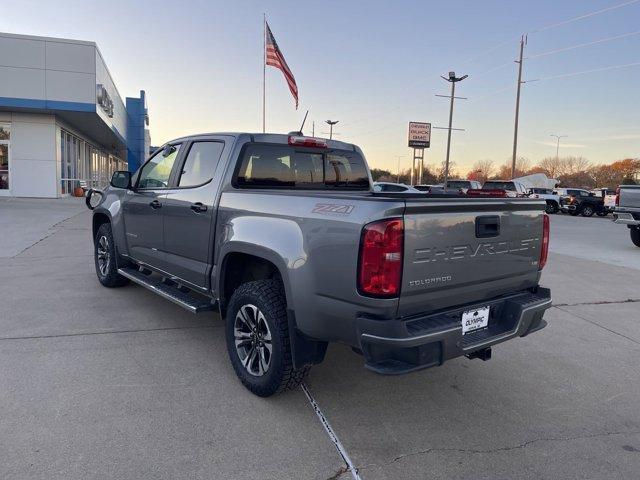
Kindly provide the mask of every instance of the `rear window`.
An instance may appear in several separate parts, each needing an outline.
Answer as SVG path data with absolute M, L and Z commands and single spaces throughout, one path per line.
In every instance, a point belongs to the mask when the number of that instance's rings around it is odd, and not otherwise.
M 464 188 L 471 188 L 471 185 L 469 181 L 448 181 L 447 184 L 447 188 L 457 189 Z
M 485 190 L 490 189 L 496 189 L 513 191 L 517 190 L 513 182 L 500 182 L 488 181 L 490 182 L 485 182 L 482 188 L 483 189 Z
M 292 147 L 287 145 L 248 144 L 243 151 L 235 182 L 237 186 L 244 188 L 331 189 L 369 190 L 369 180 L 364 160 L 357 152 L 344 150 L 322 150 Z

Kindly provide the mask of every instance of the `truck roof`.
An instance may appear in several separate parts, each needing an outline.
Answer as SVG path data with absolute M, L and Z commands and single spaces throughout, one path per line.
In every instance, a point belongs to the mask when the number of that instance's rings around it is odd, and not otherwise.
M 276 143 L 288 144 L 288 137 L 295 134 L 263 133 L 241 132 L 211 132 L 207 133 L 202 133 L 185 136 L 171 140 L 172 141 L 193 139 L 194 138 L 212 136 L 230 136 L 235 137 L 248 136 L 253 142 Z M 330 148 L 356 151 L 359 150 L 357 146 L 353 144 L 319 137 L 313 137 L 305 135 L 301 135 L 310 138 L 316 138 L 324 140 Z

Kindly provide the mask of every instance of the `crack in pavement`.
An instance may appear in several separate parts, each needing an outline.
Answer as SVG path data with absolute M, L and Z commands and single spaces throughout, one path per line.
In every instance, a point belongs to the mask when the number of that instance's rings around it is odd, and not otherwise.
M 577 313 L 566 310 L 557 306 L 554 306 L 559 310 L 580 319 L 600 328 L 608 332 L 626 339 L 634 343 L 635 344 L 640 345 L 640 341 L 616 331 L 606 327 L 594 321 L 577 314 Z
M 12 337 L 0 337 L 0 341 L 17 340 L 46 339 L 53 338 L 59 338 L 83 336 L 106 335 L 111 334 L 134 333 L 164 331 L 183 330 L 204 329 L 223 328 L 225 325 L 204 325 L 202 326 L 199 325 L 195 326 L 169 327 L 163 327 L 144 329 L 117 330 L 113 331 L 89 332 L 68 333 L 62 334 L 41 335 Z
M 568 303 L 563 303 L 553 304 L 553 307 L 569 307 L 589 305 L 606 305 L 617 304 L 632 303 L 636 303 L 640 302 L 640 299 L 625 299 L 627 300 L 606 301 L 582 302 L 570 304 Z
M 79 212 L 64 219 L 63 219 L 56 223 L 50 226 L 45 234 L 45 236 L 41 238 L 32 244 L 28 246 L 19 252 L 15 255 L 7 258 L 16 258 L 24 253 L 41 242 L 45 240 L 53 235 L 60 230 L 56 228 L 63 223 L 76 217 L 86 212 L 83 211 L 79 211 Z
M 471 449 L 449 448 L 432 448 L 400 455 L 387 462 L 380 464 L 369 464 L 358 468 L 360 470 L 385 467 L 409 457 L 440 452 L 452 452 L 470 454 L 488 454 L 511 451 L 513 450 L 524 449 L 535 443 L 542 442 L 567 442 L 575 440 L 589 439 L 619 435 L 627 435 L 640 434 L 640 430 L 633 430 L 631 431 L 608 432 L 586 435 L 581 435 L 569 437 L 554 437 L 533 439 L 513 446 L 500 447 L 492 449 Z

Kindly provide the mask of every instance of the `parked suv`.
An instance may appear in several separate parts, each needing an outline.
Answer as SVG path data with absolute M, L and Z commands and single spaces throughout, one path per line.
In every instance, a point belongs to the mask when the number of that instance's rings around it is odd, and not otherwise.
M 256 395 L 267 396 L 298 385 L 311 366 L 323 360 L 329 342 L 343 342 L 362 354 L 366 368 L 382 374 L 397 374 L 438 365 L 459 356 L 489 360 L 492 346 L 512 338 L 525 336 L 544 327 L 543 312 L 551 306 L 550 291 L 538 284 L 548 253 L 549 225 L 543 202 L 530 199 L 439 197 L 373 191 L 370 173 L 361 150 L 353 144 L 296 135 L 221 133 L 185 137 L 169 142 L 147 160 L 137 172 L 115 171 L 110 186 L 93 199 L 94 191 L 88 191 L 87 204 L 93 211 L 94 262 L 98 279 L 105 287 L 118 287 L 132 281 L 193 313 L 217 310 L 224 320 L 228 357 L 240 381 Z

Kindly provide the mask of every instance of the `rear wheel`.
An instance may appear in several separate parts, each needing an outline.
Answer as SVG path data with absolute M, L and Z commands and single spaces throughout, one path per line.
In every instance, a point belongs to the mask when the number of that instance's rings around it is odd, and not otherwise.
M 111 225 L 108 223 L 103 223 L 98 229 L 94 243 L 94 256 L 96 273 L 100 282 L 103 286 L 111 288 L 123 286 L 129 283 L 128 279 L 120 275 L 117 271 L 116 252 L 112 234 Z
M 545 208 L 545 212 L 548 214 L 554 214 L 558 212 L 559 211 L 559 207 L 557 203 L 553 202 L 547 202 Z
M 595 213 L 594 209 L 592 205 L 584 205 L 581 212 L 581 215 L 585 217 L 591 217 Z
M 293 367 L 292 356 L 286 309 L 286 300 L 281 281 L 273 279 L 267 279 L 244 283 L 233 293 L 228 306 L 225 325 L 227 349 L 231 362 L 236 374 L 245 387 L 258 396 L 267 397 L 277 393 L 295 388 L 300 384 L 310 367 L 297 370 Z
M 640 228 L 637 227 L 635 228 L 630 229 L 630 233 L 631 239 L 635 246 L 640 247 Z

